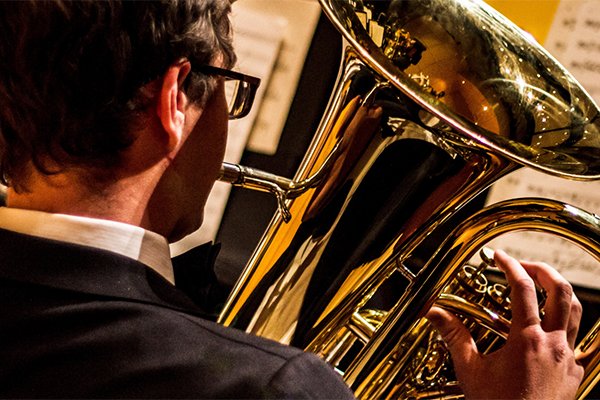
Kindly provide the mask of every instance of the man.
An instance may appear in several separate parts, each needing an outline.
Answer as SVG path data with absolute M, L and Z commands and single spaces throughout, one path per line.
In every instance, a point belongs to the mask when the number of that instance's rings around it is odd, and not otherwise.
M 204 319 L 207 314 L 173 286 L 175 278 L 167 245 L 201 226 L 202 209 L 221 163 L 227 130 L 228 106 L 225 100 L 223 82 L 233 64 L 227 0 L 192 0 L 177 2 L 0 2 L 0 169 L 9 189 L 6 208 L 0 209 L 0 364 L 0 397 L 54 397 L 349 398 L 353 396 L 333 370 L 312 355 L 217 325 Z M 572 397 L 583 372 L 573 359 L 572 347 L 581 311 L 569 285 L 547 265 L 531 263 L 520 264 L 499 251 L 496 258 L 513 285 L 515 324 L 507 347 L 491 356 L 480 357 L 458 319 L 439 309 L 429 315 L 447 339 L 466 393 L 473 396 L 544 398 L 549 394 L 558 398 Z M 530 275 L 549 292 L 546 318 L 540 324 Z M 539 389 L 540 375 L 555 377 Z M 232 117 L 243 115 L 239 108 L 228 110 Z

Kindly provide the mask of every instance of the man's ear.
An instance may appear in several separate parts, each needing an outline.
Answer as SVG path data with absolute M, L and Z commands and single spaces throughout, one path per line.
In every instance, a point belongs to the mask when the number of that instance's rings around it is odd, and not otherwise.
M 171 151 L 178 147 L 183 137 L 185 122 L 185 109 L 187 105 L 187 97 L 181 89 L 184 82 L 191 69 L 190 61 L 182 61 L 170 66 L 163 77 L 159 99 L 157 103 L 157 114 L 165 131 L 168 136 L 168 150 Z

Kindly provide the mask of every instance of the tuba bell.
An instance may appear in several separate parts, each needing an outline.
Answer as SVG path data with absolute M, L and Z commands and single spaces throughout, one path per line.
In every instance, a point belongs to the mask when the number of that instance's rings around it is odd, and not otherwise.
M 423 317 L 433 303 L 459 314 L 471 328 L 480 349 L 492 351 L 502 345 L 510 325 L 510 290 L 495 276 L 487 251 L 481 251 L 482 264 L 470 265 L 469 260 L 493 238 L 511 231 L 532 230 L 552 233 L 579 245 L 600 261 L 600 219 L 595 215 L 564 203 L 540 198 L 515 199 L 495 204 L 467 217 L 465 207 L 496 180 L 522 166 L 567 179 L 595 180 L 600 178 L 600 110 L 573 77 L 540 46 L 492 8 L 477 0 L 319 0 L 323 10 L 343 37 L 342 59 L 338 80 L 318 130 L 293 180 L 225 162 L 219 179 L 241 186 L 271 192 L 277 196 L 280 212 L 276 213 L 222 311 L 220 323 L 317 353 L 337 369 L 359 398 L 461 398 L 444 343 Z M 577 348 L 578 357 L 587 369 L 578 397 L 584 397 L 599 379 L 598 323 Z

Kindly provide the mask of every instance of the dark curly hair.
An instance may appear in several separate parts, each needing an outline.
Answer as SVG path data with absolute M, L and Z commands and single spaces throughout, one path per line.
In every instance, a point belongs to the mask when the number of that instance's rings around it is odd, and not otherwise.
M 208 64 L 220 55 L 226 68 L 235 63 L 229 18 L 230 0 L 132 1 L 45 1 L 33 0 L 15 2 L 0 2 L 0 179 L 17 190 L 26 189 L 26 166 L 31 162 L 40 171 L 46 174 L 58 172 L 66 167 L 84 165 L 101 170 L 118 163 L 120 152 L 131 144 L 132 115 L 140 105 L 136 100 L 141 86 L 161 76 L 171 64 L 182 58 L 188 58 L 192 64 Z M 188 97 L 194 102 L 202 104 L 212 93 L 214 79 L 192 73 L 185 86 Z M 47 159 L 60 166 L 57 171 L 48 168 Z

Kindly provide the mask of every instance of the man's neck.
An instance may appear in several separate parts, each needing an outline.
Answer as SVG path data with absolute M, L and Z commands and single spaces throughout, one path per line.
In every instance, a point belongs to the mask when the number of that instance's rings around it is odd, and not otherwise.
M 144 225 L 147 204 L 152 193 L 152 186 L 146 187 L 147 177 L 143 176 L 117 179 L 109 184 L 95 185 L 84 184 L 85 179 L 75 173 L 68 172 L 47 176 L 36 172 L 31 174 L 27 187 L 27 191 L 17 192 L 9 187 L 7 197 L 7 206 L 9 207 L 96 218 L 116 221 L 151 229 L 153 228 Z

